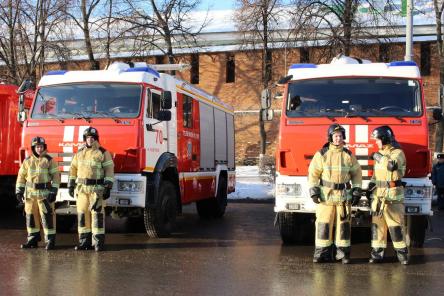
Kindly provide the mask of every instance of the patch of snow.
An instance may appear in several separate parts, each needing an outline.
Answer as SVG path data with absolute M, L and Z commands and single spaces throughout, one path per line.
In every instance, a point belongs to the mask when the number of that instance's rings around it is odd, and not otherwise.
M 228 200 L 249 199 L 261 200 L 268 199 L 274 199 L 274 185 L 266 181 L 267 176 L 259 174 L 259 170 L 257 166 L 236 166 L 236 191 L 228 195 Z

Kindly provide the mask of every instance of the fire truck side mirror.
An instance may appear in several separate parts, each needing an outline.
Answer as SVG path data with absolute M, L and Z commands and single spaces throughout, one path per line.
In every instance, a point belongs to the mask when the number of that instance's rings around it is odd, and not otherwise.
M 171 119 L 171 111 L 167 110 L 161 110 L 157 112 L 156 119 L 160 121 L 170 121 Z
M 170 91 L 163 91 L 161 97 L 161 108 L 164 109 L 168 110 L 172 108 L 172 96 Z
M 269 89 L 264 89 L 261 94 L 261 109 L 266 109 L 270 108 L 271 104 L 271 94 Z
M 27 118 L 27 114 L 26 111 L 19 111 L 17 114 L 17 120 L 19 123 L 23 123 Z
M 273 117 L 274 114 L 272 109 L 263 109 L 259 112 L 261 112 L 261 117 L 262 121 L 270 121 L 274 118 Z
M 434 120 L 441 121 L 443 118 L 442 109 L 440 108 L 437 108 L 433 109 L 433 118 Z

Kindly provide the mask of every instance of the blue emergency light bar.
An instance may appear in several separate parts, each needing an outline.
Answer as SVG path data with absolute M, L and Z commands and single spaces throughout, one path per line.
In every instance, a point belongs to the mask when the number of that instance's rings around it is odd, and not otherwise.
M 417 66 L 417 64 L 413 61 L 394 61 L 389 63 L 389 66 Z
M 69 71 L 65 70 L 52 70 L 54 71 L 49 71 L 43 75 L 63 75 Z
M 299 64 L 294 64 L 290 66 L 290 69 L 294 69 L 311 68 L 317 68 L 317 65 L 309 63 L 301 63 Z
M 130 68 L 125 70 L 125 72 L 146 72 L 152 74 L 157 77 L 160 78 L 160 74 L 155 70 L 153 68 L 147 67 L 137 67 L 133 68 Z

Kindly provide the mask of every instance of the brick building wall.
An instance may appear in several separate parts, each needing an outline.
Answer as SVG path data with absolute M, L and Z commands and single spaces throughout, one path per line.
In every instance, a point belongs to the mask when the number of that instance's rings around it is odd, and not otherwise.
M 201 53 L 192 55 L 177 55 L 177 62 L 195 64 L 191 70 L 176 74 L 183 79 L 189 81 L 193 78 L 198 80 L 196 85 L 233 106 L 235 111 L 236 160 L 237 164 L 250 163 L 258 157 L 260 141 L 259 130 L 259 120 L 260 96 L 262 88 L 261 80 L 262 76 L 260 52 L 247 52 L 240 51 L 234 52 Z M 420 67 L 423 73 L 424 90 L 427 106 L 438 106 L 439 74 L 439 60 L 437 46 L 432 43 L 414 43 L 414 60 Z M 288 67 L 294 63 L 306 62 L 317 63 L 328 63 L 331 59 L 326 48 L 313 48 L 304 48 L 276 49 L 273 53 L 273 82 L 286 75 Z M 404 60 L 404 44 L 384 44 L 382 45 L 367 45 L 357 46 L 352 49 L 352 56 L 375 61 Z M 274 155 L 277 142 L 280 112 L 276 112 L 273 121 L 264 123 L 267 134 L 267 155 Z M 131 59 L 131 61 L 143 61 L 154 64 L 167 61 L 161 57 L 141 57 Z M 86 69 L 89 63 L 84 62 L 72 62 L 62 67 L 70 70 Z M 230 59 L 234 70 L 233 81 L 227 82 L 227 64 Z M 273 100 L 272 108 L 279 111 L 283 100 Z M 433 150 L 434 144 L 434 132 L 435 126 L 431 125 L 430 141 Z M 60 69 L 62 65 L 58 64 L 46 65 L 49 70 Z M 423 64 L 428 61 L 427 67 L 425 69 Z M 101 61 L 102 68 L 105 62 Z

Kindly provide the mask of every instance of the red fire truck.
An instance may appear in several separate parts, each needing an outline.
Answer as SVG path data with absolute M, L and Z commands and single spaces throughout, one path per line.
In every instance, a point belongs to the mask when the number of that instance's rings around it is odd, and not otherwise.
M 25 158 L 32 137 L 39 135 L 47 140 L 49 151 L 59 163 L 62 174 L 62 182 L 56 202 L 57 215 L 75 214 L 75 200 L 69 196 L 66 188 L 71 159 L 81 145 L 83 131 L 90 126 L 97 128 L 101 145 L 112 153 L 115 165 L 115 183 L 107 203 L 107 210 L 113 217 L 143 217 L 146 230 L 150 237 L 160 237 L 169 235 L 173 229 L 177 214 L 181 212 L 182 205 L 196 202 L 198 214 L 202 217 L 220 217 L 224 214 L 227 203 L 227 194 L 235 190 L 234 137 L 234 116 L 232 107 L 200 89 L 171 75 L 158 71 L 175 69 L 173 65 L 148 65 L 144 63 L 136 63 L 131 66 L 124 63 L 114 63 L 107 70 L 89 71 L 52 71 L 43 76 L 38 85 L 29 117 L 24 123 L 21 158 Z
M 21 143 L 21 136 L 22 126 L 17 120 L 18 104 L 19 102 L 18 87 L 14 85 L 0 84 L 0 142 L 2 146 L 0 150 L 0 196 L 7 197 L 3 199 L 2 204 L 5 208 L 5 202 L 9 205 L 15 205 L 15 198 L 13 198 L 15 190 L 15 182 L 19 167 L 19 153 L 18 153 Z M 24 104 L 23 109 L 29 109 L 33 93 L 32 91 L 23 94 L 22 103 Z
M 373 161 L 369 155 L 377 151 L 376 145 L 369 137 L 374 128 L 383 125 L 389 125 L 393 130 L 406 155 L 407 161 L 406 175 L 402 180 L 406 182 L 405 193 L 405 206 L 408 242 L 413 246 L 422 246 L 429 214 L 431 216 L 432 185 L 428 177 L 431 169 L 431 155 L 428 141 L 429 135 L 422 81 L 418 68 L 414 62 L 403 61 L 387 63 L 374 63 L 342 56 L 335 59 L 329 64 L 296 64 L 291 66 L 287 77 L 281 79 L 280 84 L 284 85 L 284 96 L 276 159 L 277 174 L 276 175 L 275 210 L 282 240 L 286 243 L 304 241 L 314 237 L 315 205 L 309 197 L 309 189 L 307 177 L 309 164 L 314 154 L 327 140 L 327 128 L 333 123 L 340 123 L 346 130 L 346 138 L 347 146 L 356 156 L 362 168 L 363 176 L 363 188 L 365 189 L 373 173 Z M 369 226 L 370 218 L 368 201 L 362 197 L 360 204 L 353 208 L 353 226 Z

